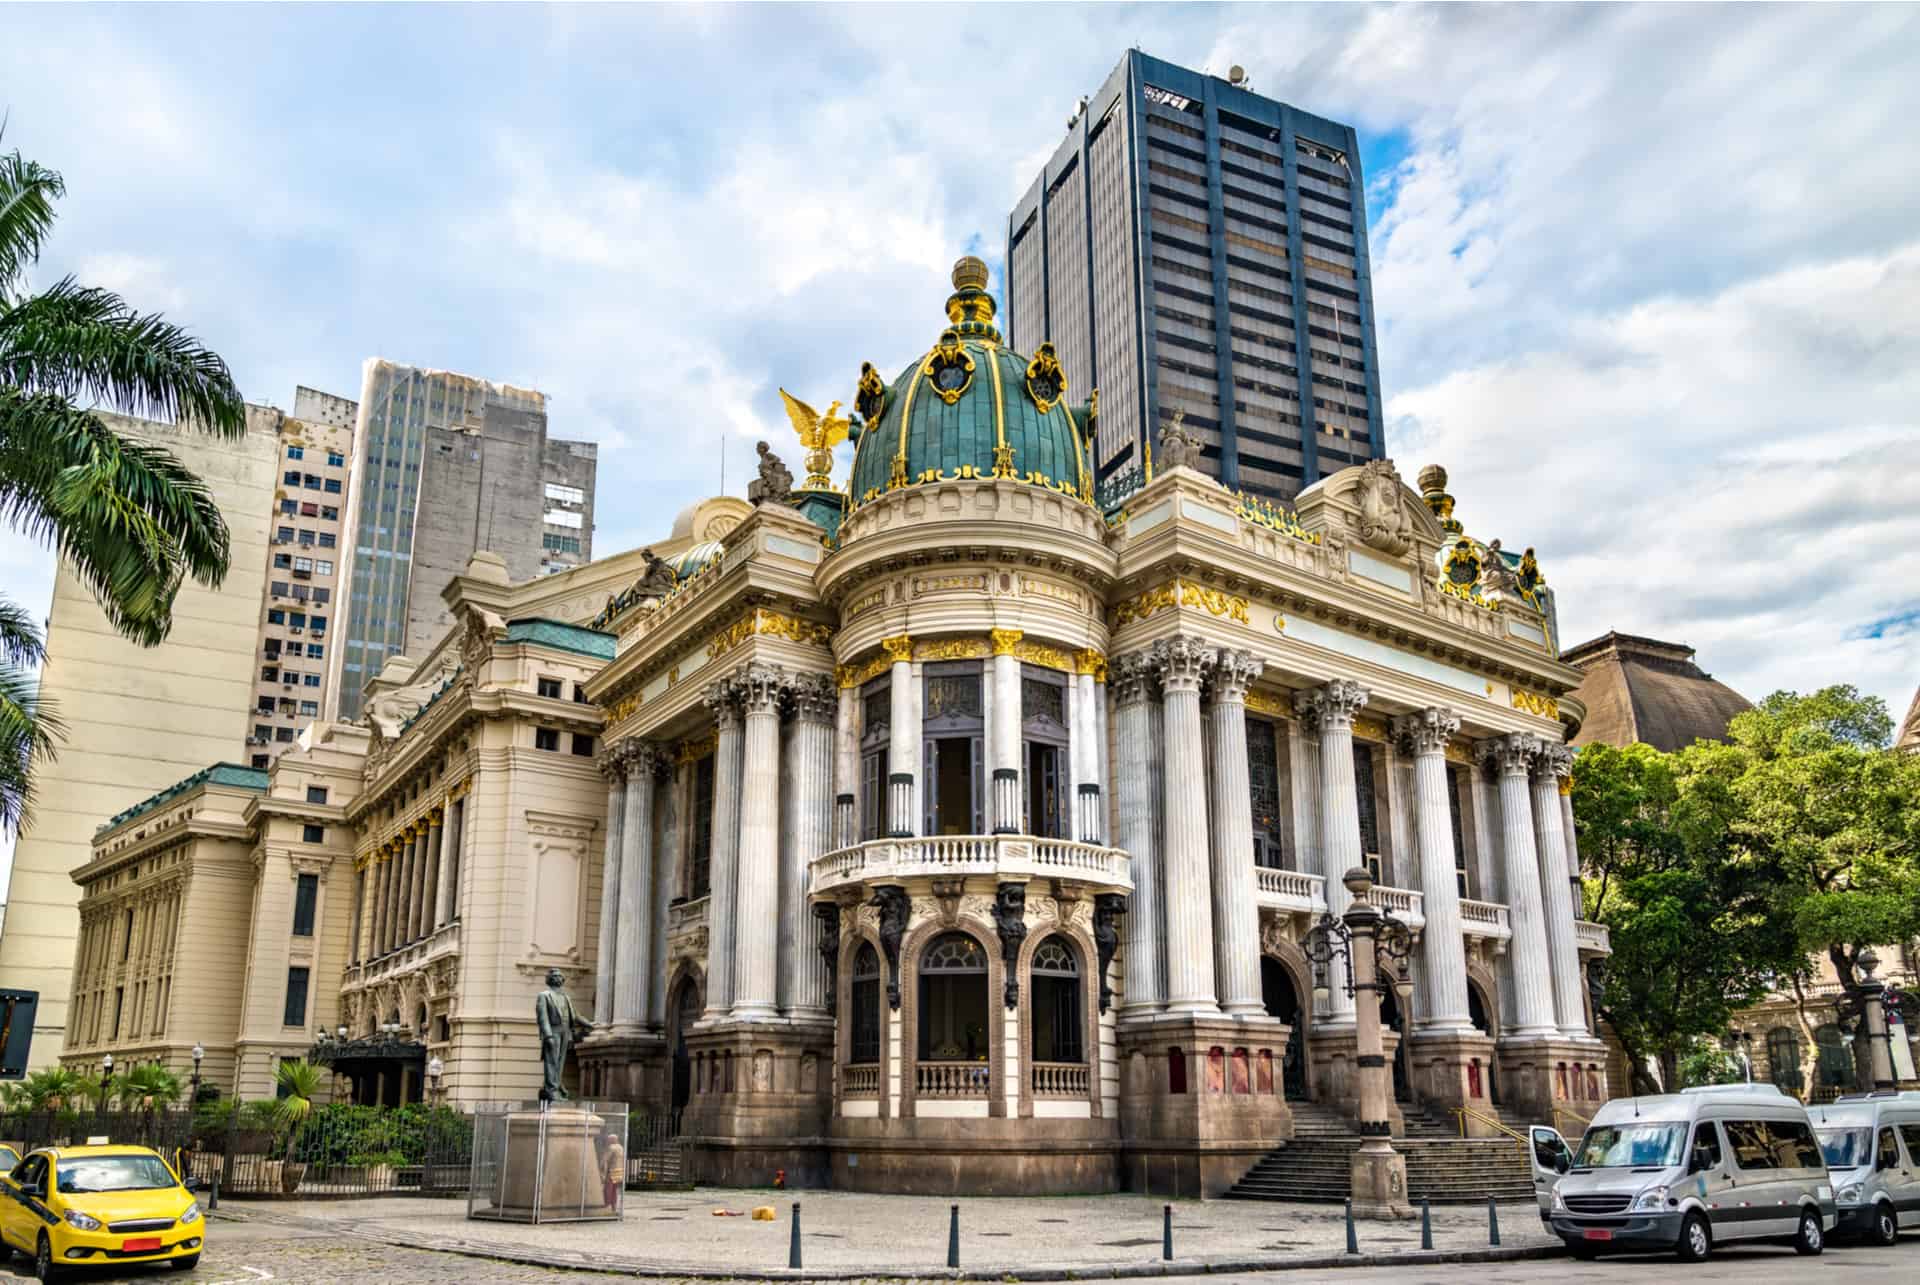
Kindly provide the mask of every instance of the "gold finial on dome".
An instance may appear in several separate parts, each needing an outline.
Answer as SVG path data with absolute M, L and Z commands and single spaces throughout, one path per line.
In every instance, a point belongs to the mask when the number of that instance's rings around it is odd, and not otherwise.
M 975 290 L 985 290 L 989 277 L 987 265 L 980 258 L 968 255 L 958 260 L 954 266 L 951 279 L 956 291 Z

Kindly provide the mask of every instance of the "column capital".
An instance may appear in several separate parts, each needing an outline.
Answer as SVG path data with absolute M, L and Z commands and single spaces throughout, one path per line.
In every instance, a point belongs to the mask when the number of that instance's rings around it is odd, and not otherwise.
M 1421 710 L 1393 718 L 1390 726 L 1394 737 L 1416 755 L 1435 755 L 1444 754 L 1446 747 L 1461 726 L 1461 718 L 1453 711 L 1445 707 L 1428 707 Z
M 1151 652 L 1142 650 L 1111 658 L 1110 683 L 1118 706 L 1125 707 L 1145 702 L 1152 696 L 1158 682 Z
M 622 754 L 627 763 L 630 777 L 648 781 L 656 776 L 662 768 L 670 766 L 672 759 L 670 748 L 658 742 L 650 740 L 630 739 L 622 744 Z
M 992 656 L 1013 655 L 1015 650 L 1024 637 L 1023 630 L 995 628 L 989 632 Z
M 1563 744 L 1542 743 L 1536 769 L 1546 782 L 1560 777 L 1563 783 L 1570 778 L 1572 766 L 1577 753 Z
M 1538 737 L 1524 733 L 1515 733 L 1504 736 L 1481 741 L 1476 744 L 1476 756 L 1499 774 L 1525 777 L 1542 747 Z
M 1154 643 L 1151 652 L 1152 664 L 1166 694 L 1191 691 L 1197 693 L 1201 685 L 1218 660 L 1219 650 L 1189 636 L 1177 636 Z
M 725 676 L 707 685 L 702 691 L 702 701 L 713 712 L 718 726 L 723 730 L 739 726 L 741 713 L 735 679 L 731 676 Z
M 883 638 L 880 643 L 889 663 L 894 664 L 911 662 L 912 656 L 912 639 L 910 635 L 903 633 L 899 635 Z
M 789 688 L 794 716 L 797 722 L 831 724 L 835 721 L 838 709 L 838 690 L 831 675 L 802 673 L 792 677 Z
M 1221 648 L 1208 682 L 1210 700 L 1217 702 L 1243 703 L 1248 689 L 1265 666 L 1251 651 Z
M 1295 692 L 1294 705 L 1297 712 L 1317 722 L 1321 730 L 1350 730 L 1354 716 L 1368 704 L 1370 691 L 1355 681 L 1335 678 L 1321 687 Z
M 1106 682 L 1108 678 L 1108 662 L 1106 657 L 1096 649 L 1088 648 L 1075 653 L 1076 672 L 1080 674 L 1091 674 L 1096 682 Z
M 444 807 L 436 806 L 431 809 L 427 817 L 427 824 L 431 827 L 441 827 L 444 822 Z
M 783 667 L 755 662 L 744 667 L 733 676 L 733 681 L 744 715 L 777 714 L 780 705 L 790 686 L 792 676 Z

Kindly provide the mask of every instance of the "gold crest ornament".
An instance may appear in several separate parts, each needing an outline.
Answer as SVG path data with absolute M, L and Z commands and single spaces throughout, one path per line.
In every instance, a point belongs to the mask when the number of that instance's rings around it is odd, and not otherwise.
M 885 408 L 887 388 L 879 373 L 871 362 L 863 362 L 856 392 L 855 408 L 869 427 L 876 425 L 881 417 Z
M 805 451 L 804 462 L 808 472 L 802 490 L 831 490 L 832 448 L 847 440 L 851 420 L 838 414 L 841 402 L 834 400 L 823 416 L 781 388 L 779 390 L 791 422 Z
M 1026 368 L 1025 387 L 1041 414 L 1045 414 L 1064 397 L 1067 387 L 1067 381 L 1053 345 L 1049 342 L 1042 342 Z
M 949 406 L 956 404 L 970 385 L 975 369 L 975 363 L 965 350 L 957 331 L 949 329 L 942 333 L 936 346 L 923 363 L 922 372 L 928 379 L 932 390 Z

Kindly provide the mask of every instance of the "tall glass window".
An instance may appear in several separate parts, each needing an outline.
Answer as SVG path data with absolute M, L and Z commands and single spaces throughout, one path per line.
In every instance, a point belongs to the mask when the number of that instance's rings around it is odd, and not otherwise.
M 855 955 L 850 980 L 852 1017 L 849 1062 L 855 1064 L 870 1064 L 879 1062 L 880 1036 L 880 968 L 878 954 L 870 943 L 863 943 Z
M 977 662 L 927 664 L 924 671 L 923 706 L 924 833 L 931 835 L 983 834 L 984 727 L 981 665 Z
M 1375 792 L 1373 746 L 1355 740 L 1352 747 L 1355 791 L 1364 864 L 1376 883 L 1382 882 L 1382 866 Z
M 710 866 L 713 823 L 715 754 L 709 754 L 693 763 L 692 831 L 689 848 L 689 876 L 688 895 L 691 900 L 707 896 L 710 890 Z
M 1037 836 L 1071 838 L 1069 815 L 1070 768 L 1065 679 L 1053 671 L 1023 665 L 1021 689 L 1026 831 Z
M 876 840 L 887 833 L 888 779 L 890 768 L 890 732 L 891 686 L 889 677 L 880 677 L 869 682 L 861 689 L 862 727 L 860 747 L 862 768 L 861 789 L 861 840 Z
M 1082 986 L 1077 957 L 1071 947 L 1057 934 L 1044 940 L 1035 951 L 1031 968 L 1032 1018 L 1032 1057 L 1035 1062 L 1084 1063 Z
M 1249 790 L 1254 844 L 1253 858 L 1257 867 L 1284 868 L 1284 857 L 1276 727 L 1271 721 L 1249 718 L 1246 722 Z
M 923 1060 L 986 1062 L 990 1051 L 988 1027 L 991 1011 L 988 992 L 987 957 L 983 946 L 969 935 L 950 932 L 934 940 L 923 954 L 919 967 L 918 1056 Z
M 1468 783 L 1466 771 L 1457 764 L 1446 764 L 1446 772 L 1453 852 L 1458 894 L 1464 900 L 1472 897 L 1472 889 L 1462 819 L 1461 800 Z

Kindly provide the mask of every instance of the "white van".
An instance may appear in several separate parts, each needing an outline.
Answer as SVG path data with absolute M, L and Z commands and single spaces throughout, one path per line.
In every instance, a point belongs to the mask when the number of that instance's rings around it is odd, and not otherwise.
M 1839 1217 L 1836 1236 L 1864 1237 L 1884 1246 L 1895 1242 L 1901 1228 L 1920 1229 L 1920 1092 L 1883 1091 L 1842 1097 L 1831 1104 L 1808 1109 L 1835 1186 Z
M 1674 1250 L 1689 1262 L 1705 1259 L 1718 1242 L 1751 1239 L 1788 1241 L 1802 1254 L 1820 1254 L 1837 1217 L 1832 1181 L 1803 1105 L 1770 1085 L 1701 1086 L 1676 1094 L 1612 1100 L 1597 1112 L 1573 1158 L 1571 1170 L 1552 1188 L 1550 1224 L 1576 1257 L 1588 1258 L 1604 1250 Z

